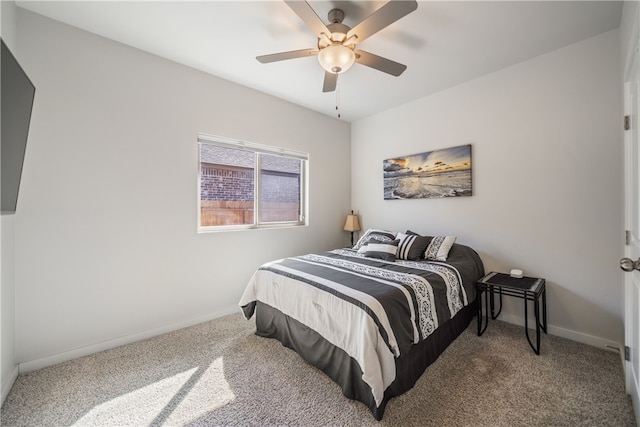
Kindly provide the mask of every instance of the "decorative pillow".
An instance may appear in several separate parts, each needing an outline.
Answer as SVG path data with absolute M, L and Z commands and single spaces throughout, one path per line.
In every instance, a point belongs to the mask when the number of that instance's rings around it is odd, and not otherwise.
M 394 240 L 393 238 L 389 238 L 388 236 L 379 235 L 375 237 L 371 236 L 366 239 L 367 240 L 363 242 L 363 245 L 359 248 L 357 252 L 361 254 L 363 254 L 366 252 L 368 243 L 372 241 L 376 242 L 390 242 Z
M 414 233 L 410 234 L 398 233 L 397 238 L 399 240 L 397 256 L 398 259 L 407 260 L 420 260 L 431 240 L 431 238 L 418 235 Z
M 399 240 L 387 241 L 380 241 L 373 239 L 366 245 L 367 249 L 364 255 L 367 257 L 380 259 L 394 262 L 396 258 Z
M 425 258 L 429 260 L 446 261 L 448 255 L 451 248 L 455 242 L 457 236 L 436 236 L 432 238 L 432 239 L 424 253 Z
M 385 230 L 372 229 L 368 229 L 360 238 L 356 244 L 354 245 L 352 249 L 357 250 L 364 246 L 368 243 L 371 238 L 375 238 L 379 240 L 387 241 L 391 241 L 395 239 L 395 233 L 390 232 Z

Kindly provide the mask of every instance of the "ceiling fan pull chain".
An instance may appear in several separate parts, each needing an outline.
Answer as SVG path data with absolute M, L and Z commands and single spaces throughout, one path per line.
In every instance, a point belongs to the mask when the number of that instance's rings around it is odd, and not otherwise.
M 340 88 L 339 83 L 339 79 L 337 79 L 336 84 L 336 92 L 335 90 L 336 96 L 336 105 L 337 117 L 340 118 L 341 118 L 340 110 L 339 105 L 339 94 Z

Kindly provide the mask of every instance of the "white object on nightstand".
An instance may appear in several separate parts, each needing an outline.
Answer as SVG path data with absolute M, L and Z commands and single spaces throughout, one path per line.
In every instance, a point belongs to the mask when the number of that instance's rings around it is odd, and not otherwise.
M 523 276 L 523 271 L 519 269 L 512 269 L 510 273 L 510 276 L 514 278 L 522 278 Z

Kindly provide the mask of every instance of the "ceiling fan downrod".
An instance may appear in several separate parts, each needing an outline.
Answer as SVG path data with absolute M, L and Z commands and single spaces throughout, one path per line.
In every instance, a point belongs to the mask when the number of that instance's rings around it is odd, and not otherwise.
M 342 20 L 343 22 L 345 16 L 344 12 L 340 9 L 334 8 L 335 9 L 331 9 L 328 13 L 328 18 L 329 22 L 334 23 L 342 23 Z

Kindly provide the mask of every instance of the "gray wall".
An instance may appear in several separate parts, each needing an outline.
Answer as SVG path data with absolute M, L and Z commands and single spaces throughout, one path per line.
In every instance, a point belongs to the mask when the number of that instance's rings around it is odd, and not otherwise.
M 253 271 L 262 263 L 280 257 L 347 245 L 349 236 L 341 228 L 351 200 L 348 188 L 350 163 L 350 125 L 275 98 L 19 9 L 18 34 L 25 67 L 37 88 L 18 211 L 15 217 L 17 359 L 26 370 L 239 310 L 236 305 Z M 310 214 L 308 227 L 197 234 L 197 214 L 198 132 L 287 148 L 310 153 Z
M 4 400 L 18 374 L 18 368 L 16 360 L 15 331 L 15 310 L 14 297 L 15 293 L 14 270 L 14 215 L 2 214 L 0 218 L 0 238 L 1 242 L 0 249 L 1 258 L 0 277 L 0 337 L 0 372 L 1 398 L 0 402 Z M 20 52 L 17 51 L 16 34 L 16 5 L 11 1 L 0 1 L 1 14 L 1 23 L 0 32 L 3 40 L 20 62 L 21 60 Z
M 509 272 L 513 268 L 520 268 L 528 275 L 546 278 L 550 333 L 597 345 L 617 345 L 623 343 L 622 274 L 618 264 L 623 252 L 623 188 L 622 91 L 618 34 L 615 30 L 518 64 L 417 101 L 352 124 L 352 205 L 360 211 L 364 227 L 372 226 L 404 231 L 408 228 L 429 235 L 457 235 L 458 241 L 478 249 L 487 269 Z M 382 160 L 463 144 L 472 144 L 473 197 L 385 201 L 382 194 Z M 503 319 L 518 323 L 523 321 L 522 301 L 509 298 Z

